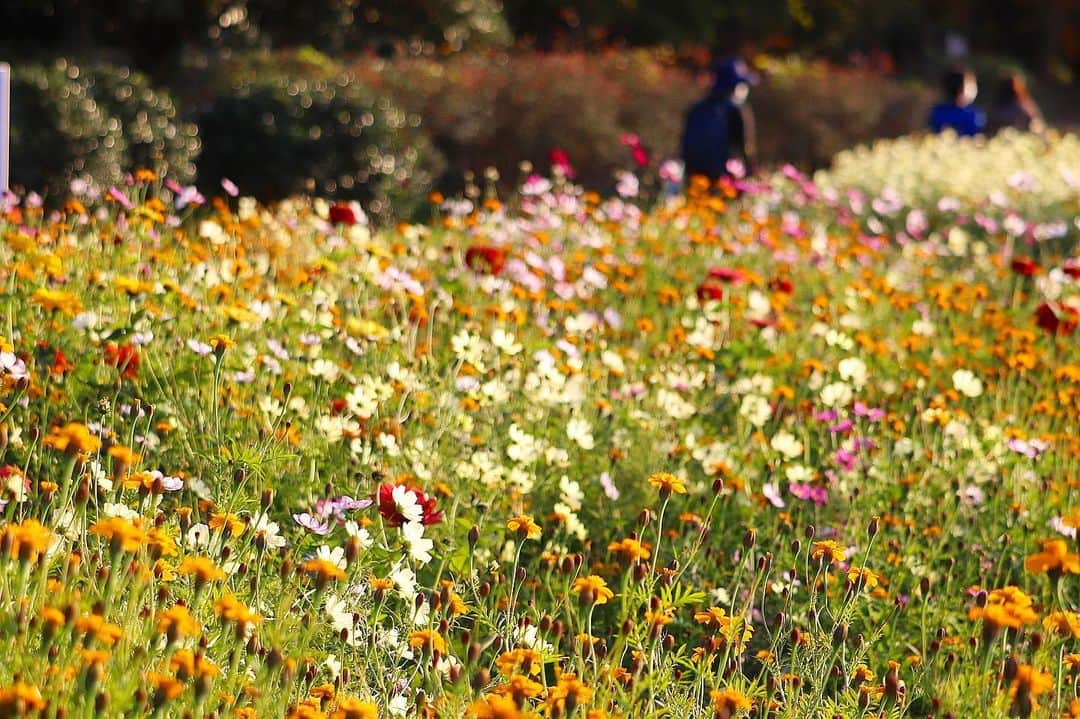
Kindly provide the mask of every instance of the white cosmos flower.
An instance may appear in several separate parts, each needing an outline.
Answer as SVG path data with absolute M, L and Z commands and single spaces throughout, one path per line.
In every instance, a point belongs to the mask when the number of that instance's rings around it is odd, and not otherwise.
M 774 435 L 770 442 L 770 447 L 788 459 L 792 459 L 801 455 L 804 448 L 802 443 L 792 434 L 785 430 L 781 430 Z
M 843 360 L 839 363 L 838 368 L 840 375 L 844 380 L 848 381 L 857 389 L 861 388 L 865 385 L 867 377 L 867 368 L 865 363 L 858 357 L 850 357 Z
M 974 398 L 980 396 L 983 392 L 983 383 L 974 373 L 966 369 L 959 369 L 952 374 L 953 389 L 970 398 Z
M 768 421 L 772 414 L 772 409 L 767 399 L 759 395 L 753 394 L 749 394 L 743 397 L 740 407 L 739 414 L 751 424 L 756 427 L 761 427 Z
M 346 561 L 344 548 L 340 547 L 336 547 L 332 548 L 327 545 L 321 545 L 316 552 L 316 558 L 326 561 L 336 566 L 340 569 L 345 569 L 347 565 Z
M 512 333 L 506 331 L 501 328 L 496 328 L 492 334 L 491 341 L 494 346 L 508 356 L 512 356 L 520 353 L 522 349 L 522 345 L 516 342 L 515 337 Z
M 392 491 L 392 497 L 397 511 L 404 519 L 405 523 L 420 522 L 423 516 L 423 512 L 422 508 L 419 504 L 417 497 L 412 491 L 401 485 L 396 485 Z
M 842 407 L 847 405 L 852 401 L 853 393 L 851 386 L 844 382 L 836 382 L 827 385 L 821 389 L 820 397 L 823 404 L 828 407 Z
M 595 444 L 590 425 L 587 420 L 576 417 L 569 420 L 567 427 L 567 434 L 569 438 L 577 443 L 583 450 L 590 450 L 594 448 Z
M 409 549 L 409 553 L 411 558 L 423 564 L 430 562 L 432 558 L 430 552 L 434 545 L 433 541 L 423 536 L 424 530 L 423 524 L 419 522 L 407 522 L 402 527 L 402 535 Z

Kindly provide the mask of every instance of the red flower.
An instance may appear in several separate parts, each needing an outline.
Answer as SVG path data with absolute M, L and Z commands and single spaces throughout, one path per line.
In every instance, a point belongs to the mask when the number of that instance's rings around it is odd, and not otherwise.
M 1028 277 L 1035 275 L 1040 271 L 1040 267 L 1035 261 L 1028 257 L 1021 256 L 1013 259 L 1010 265 L 1013 272 L 1020 275 Z
M 339 203 L 332 206 L 329 211 L 329 218 L 331 222 L 336 224 L 353 225 L 357 224 L 357 218 L 352 208 L 343 203 Z
M 1072 258 L 1065 261 L 1062 269 L 1065 274 L 1074 279 L 1080 279 L 1080 258 Z
M 697 287 L 696 292 L 699 301 L 713 300 L 720 301 L 723 297 L 723 289 L 722 285 L 711 279 L 707 279 Z
M 1042 329 L 1051 334 L 1072 335 L 1080 324 L 1080 311 L 1068 305 L 1057 305 L 1057 310 L 1048 303 L 1043 303 L 1036 309 L 1035 316 L 1036 324 Z
M 128 379 L 134 379 L 137 375 L 140 360 L 137 349 L 130 343 L 119 345 L 110 341 L 105 347 L 106 362 L 119 370 L 122 377 Z
M 62 375 L 75 369 L 75 367 L 68 359 L 60 349 L 56 349 L 54 353 L 53 362 L 51 372 L 56 375 Z
M 572 179 L 577 175 L 570 163 L 569 156 L 566 151 L 560 148 L 554 148 L 549 153 L 549 160 L 554 167 L 560 169 L 568 179 Z
M 506 255 L 504 251 L 496 247 L 485 245 L 478 245 L 468 249 L 465 256 L 466 265 L 471 269 L 478 272 L 486 272 L 496 276 L 500 274 L 506 262 Z
M 442 512 L 435 509 L 435 498 L 427 497 L 422 490 L 413 486 L 397 485 L 390 483 L 385 483 L 380 485 L 376 491 L 376 500 L 378 504 L 380 514 L 391 527 L 398 527 L 405 523 L 408 518 L 402 514 L 392 494 L 397 486 L 403 486 L 407 491 L 415 496 L 415 500 L 421 511 L 421 524 L 426 525 L 436 524 L 442 521 Z
M 708 277 L 719 280 L 724 283 L 737 284 L 742 284 L 747 278 L 746 274 L 741 270 L 735 268 L 719 267 L 713 267 L 708 270 Z
M 632 147 L 631 151 L 632 157 L 636 165 L 641 169 L 649 165 L 649 157 L 644 148 L 639 145 Z
M 777 277 L 770 281 L 769 287 L 776 292 L 791 295 L 794 291 L 794 287 L 793 283 L 790 279 L 783 277 Z

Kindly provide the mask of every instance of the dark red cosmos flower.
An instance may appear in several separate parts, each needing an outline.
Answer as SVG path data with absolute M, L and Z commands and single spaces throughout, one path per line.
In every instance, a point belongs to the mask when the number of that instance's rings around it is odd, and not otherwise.
M 357 218 L 355 213 L 352 208 L 343 203 L 339 203 L 332 206 L 329 211 L 329 218 L 331 222 L 336 224 L 353 225 L 357 224 Z
M 469 248 L 466 252 L 465 259 L 466 265 L 471 269 L 478 272 L 486 272 L 493 275 L 499 275 L 504 267 L 506 260 L 506 254 L 502 249 L 487 245 L 478 245 Z
M 697 287 L 696 292 L 699 301 L 713 300 L 718 301 L 723 298 L 723 288 L 721 284 L 713 279 L 707 279 Z
M 1013 272 L 1019 275 L 1029 277 L 1035 275 L 1040 271 L 1040 267 L 1035 261 L 1028 257 L 1021 256 L 1014 258 L 1011 262 L 1010 266 Z
M 122 377 L 128 379 L 133 379 L 137 376 L 140 360 L 138 352 L 135 346 L 129 343 L 119 345 L 110 341 L 105 347 L 105 354 L 106 362 L 119 370 Z
M 569 156 L 563 148 L 554 148 L 549 153 L 549 160 L 553 167 L 560 169 L 568 179 L 573 179 L 576 175 L 575 171 L 570 163 Z
M 348 402 L 344 399 L 339 398 L 331 400 L 330 406 L 331 414 L 334 416 L 342 415 L 348 407 Z
M 773 291 L 789 295 L 794 293 L 794 287 L 793 283 L 789 278 L 783 277 L 777 277 L 770 281 L 769 286 Z
M 425 525 L 437 524 L 442 521 L 442 512 L 435 509 L 435 498 L 427 497 L 423 491 L 417 487 L 390 483 L 385 483 L 380 485 L 376 491 L 376 500 L 378 504 L 380 514 L 391 527 L 399 527 L 406 522 L 406 517 L 402 515 L 393 496 L 393 492 L 397 486 L 402 486 L 409 492 L 413 494 L 422 512 L 421 523 Z
M 1035 315 L 1036 324 L 1045 331 L 1052 334 L 1072 335 L 1080 324 L 1080 311 L 1070 306 L 1064 305 L 1057 305 L 1057 310 L 1048 303 L 1043 302 L 1036 310 Z
M 1080 279 L 1080 258 L 1072 258 L 1064 262 L 1062 269 L 1065 274 L 1074 279 Z
M 709 277 L 725 283 L 735 284 L 739 284 L 747 280 L 746 272 L 736 268 L 718 267 L 713 267 L 708 270 Z

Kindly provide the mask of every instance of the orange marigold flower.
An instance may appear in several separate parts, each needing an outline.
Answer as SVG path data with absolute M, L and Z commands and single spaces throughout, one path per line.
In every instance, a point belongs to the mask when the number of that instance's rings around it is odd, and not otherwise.
M 748 711 L 752 708 L 752 701 L 741 692 L 732 688 L 709 691 L 716 719 L 730 719 L 741 712 Z
M 26 715 L 27 711 L 42 711 L 47 706 L 39 690 L 34 686 L 17 680 L 12 686 L 0 688 L 0 715 L 13 717 Z
M 337 701 L 337 707 L 331 715 L 333 719 L 378 719 L 378 709 L 376 705 L 369 702 L 365 702 L 353 697 L 340 697 Z
M 213 513 L 208 523 L 209 527 L 214 530 L 220 530 L 225 529 L 233 537 L 238 536 L 244 532 L 247 526 L 246 522 L 237 515 L 230 513 Z
M 313 558 L 304 562 L 300 567 L 302 571 L 315 575 L 318 582 L 324 584 L 330 580 L 344 579 L 348 574 L 336 564 L 328 560 L 319 558 Z
M 137 552 L 146 539 L 146 534 L 139 525 L 120 517 L 109 517 L 98 521 L 89 527 L 90 532 L 110 540 L 110 546 L 115 551 Z
M 1059 577 L 1064 574 L 1080 574 L 1080 555 L 1069 552 L 1067 541 L 1056 539 L 1042 541 L 1042 551 L 1028 556 L 1025 561 L 1025 570 L 1034 573 L 1047 573 L 1053 578 Z
M 974 607 L 969 610 L 969 619 L 974 620 L 982 619 L 991 631 L 995 631 L 1002 627 L 1014 629 L 1019 629 L 1024 626 L 1034 624 L 1039 617 L 1032 607 L 1032 601 L 1030 597 L 1017 587 L 1010 585 L 990 592 L 985 606 L 981 607 Z
M 608 547 L 608 551 L 616 554 L 620 554 L 632 563 L 641 560 L 648 560 L 651 556 L 651 544 L 632 538 L 627 538 L 616 542 L 611 542 Z
M 543 663 L 543 656 L 535 650 L 526 648 L 518 648 L 501 654 L 496 660 L 496 666 L 502 675 L 509 677 L 519 670 L 527 675 L 536 675 L 540 673 Z
M 518 708 L 518 704 L 511 697 L 494 694 L 472 702 L 466 711 L 466 715 L 475 719 L 524 719 L 526 715 Z
M 586 705 L 592 700 L 593 690 L 582 682 L 575 674 L 562 674 L 558 679 L 557 684 L 549 688 L 544 704 L 553 716 L 571 715 L 576 707 Z
M 200 556 L 198 557 L 185 557 L 178 568 L 179 573 L 185 575 L 194 575 L 196 583 L 222 580 L 226 578 L 226 573 L 213 562 L 209 557 Z
M 80 299 L 74 294 L 58 290 L 53 290 L 41 288 L 33 292 L 32 301 L 47 311 L 58 311 L 67 316 L 74 316 L 84 308 Z
M 225 621 L 231 621 L 240 624 L 257 624 L 262 622 L 263 616 L 252 611 L 231 593 L 227 593 L 213 603 L 214 612 Z
M 571 591 L 579 596 L 582 602 L 589 605 L 601 605 L 606 603 L 615 596 L 613 591 L 609 589 L 607 583 L 602 577 L 595 575 L 590 575 L 586 577 L 579 577 L 572 584 Z
M 846 558 L 846 548 L 837 542 L 832 540 L 821 540 L 814 543 L 811 550 L 811 556 L 814 560 L 825 561 L 830 563 L 843 562 Z
M 1022 664 L 1017 668 L 1017 672 L 1010 685 L 1009 694 L 1013 709 L 1021 716 L 1027 717 L 1040 708 L 1036 697 L 1053 689 L 1055 685 L 1053 677 L 1049 674 L 1040 671 L 1031 665 Z
M 1042 623 L 1045 629 L 1060 637 L 1069 638 L 1080 639 L 1080 615 L 1074 612 L 1058 610 L 1051 613 L 1044 619 Z
M 541 536 L 542 531 L 540 526 L 536 524 L 532 517 L 527 515 L 519 515 L 508 520 L 507 525 L 507 529 L 517 534 L 524 539 L 538 540 Z
M 662 496 L 668 496 L 672 494 L 686 494 L 687 490 L 684 481 L 671 473 L 653 473 L 648 478 L 648 483 L 659 490 Z
M 444 638 L 437 632 L 433 630 L 426 629 L 413 631 L 409 635 L 409 643 L 412 648 L 425 650 L 438 651 L 442 656 L 446 656 L 448 647 Z
M 53 427 L 43 441 L 45 446 L 61 451 L 76 453 L 92 453 L 98 451 L 102 445 L 101 440 L 92 434 L 85 424 L 71 422 L 61 427 Z
M 123 635 L 123 631 L 118 625 L 107 622 L 104 617 L 98 614 L 91 614 L 75 619 L 75 629 L 82 634 L 92 635 L 106 646 L 113 646 Z
M 184 684 L 171 675 L 161 673 L 154 671 L 149 671 L 145 677 L 147 684 L 153 687 L 158 697 L 163 700 L 171 700 L 180 696 L 184 690 Z
M 202 630 L 201 625 L 190 613 L 189 609 L 185 605 L 176 604 L 156 614 L 155 622 L 157 631 L 167 635 L 171 641 L 181 637 L 193 637 L 199 635 Z
M 26 562 L 36 562 L 39 556 L 49 548 L 54 534 L 36 520 L 29 519 L 19 524 L 10 524 L 4 527 L 0 535 L 6 538 L 10 544 L 10 556 Z

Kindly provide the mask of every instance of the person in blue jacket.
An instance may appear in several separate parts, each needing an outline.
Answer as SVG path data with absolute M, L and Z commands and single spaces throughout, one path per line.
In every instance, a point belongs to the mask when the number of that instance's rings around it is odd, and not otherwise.
M 687 116 L 682 141 L 682 156 L 685 166 L 685 177 L 700 175 L 713 180 L 730 175 L 728 160 L 740 160 L 748 173 L 754 159 L 755 143 L 753 116 L 746 102 L 751 84 L 756 83 L 756 77 L 741 60 L 731 59 L 717 63 L 715 80 L 709 95 L 691 107 Z
M 974 136 L 983 132 L 986 124 L 986 116 L 972 104 L 977 94 L 977 85 L 974 73 L 967 68 L 954 68 L 944 74 L 942 87 L 944 99 L 932 108 L 929 119 L 930 129 L 935 133 L 939 133 L 946 129 L 951 129 L 961 136 Z

